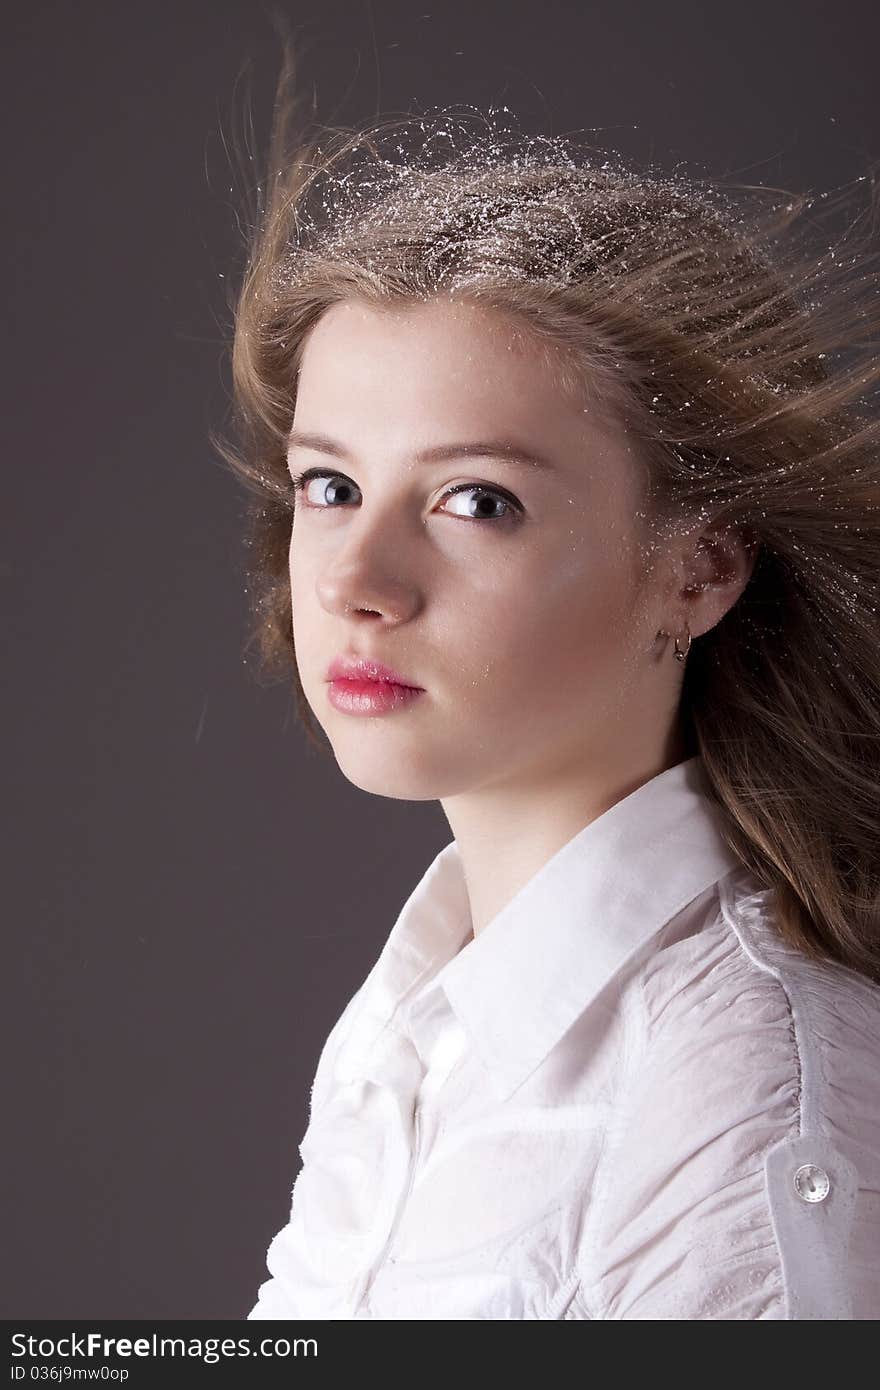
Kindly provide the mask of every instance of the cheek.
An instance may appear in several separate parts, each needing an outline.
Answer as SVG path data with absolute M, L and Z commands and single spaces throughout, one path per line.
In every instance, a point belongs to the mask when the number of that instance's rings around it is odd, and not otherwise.
M 308 682 L 310 671 L 308 652 L 320 620 L 314 601 L 315 580 L 313 567 L 300 544 L 295 550 L 291 543 L 288 553 L 288 572 L 291 600 L 292 636 L 300 670 L 300 677 L 304 685 Z
M 526 566 L 511 565 L 461 605 L 458 615 L 459 640 L 455 644 L 472 677 L 464 697 L 476 708 L 517 702 L 527 718 L 530 696 L 561 710 L 590 688 L 595 698 L 614 698 L 631 671 L 641 632 L 636 604 L 640 593 L 632 554 L 621 546 L 615 552 L 608 544 L 580 542 Z
M 314 535 L 310 535 L 307 523 L 300 522 L 300 529 L 296 532 L 292 526 L 288 549 L 288 574 L 294 611 L 298 608 L 305 615 L 310 606 L 309 599 L 314 600 L 317 581 L 327 549 L 323 552 Z
M 492 593 L 482 593 L 486 635 L 497 653 L 526 663 L 536 650 L 555 657 L 561 665 L 577 657 L 585 643 L 615 637 L 619 622 L 632 610 L 637 588 L 633 557 L 622 545 L 612 547 L 606 539 L 591 540 L 580 537 L 563 543 L 549 551 L 500 568 L 492 578 Z

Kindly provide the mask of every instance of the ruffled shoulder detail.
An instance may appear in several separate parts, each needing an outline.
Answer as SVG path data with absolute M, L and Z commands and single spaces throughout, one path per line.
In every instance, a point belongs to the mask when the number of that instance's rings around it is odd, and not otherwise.
M 637 976 L 641 1024 L 628 1082 L 606 1146 L 583 1244 L 585 1297 L 595 1317 L 760 1319 L 879 1316 L 880 1310 L 880 1208 L 877 1204 L 880 1106 L 880 991 L 858 976 L 789 955 L 772 927 L 772 892 L 759 889 L 745 870 L 730 874 L 682 929 L 672 922 Z M 823 1269 L 823 1282 L 809 1288 L 799 1282 L 811 1254 Z M 815 1199 L 822 1172 L 833 1181 L 825 1196 Z M 808 1170 L 802 1192 L 792 1185 L 798 1169 Z

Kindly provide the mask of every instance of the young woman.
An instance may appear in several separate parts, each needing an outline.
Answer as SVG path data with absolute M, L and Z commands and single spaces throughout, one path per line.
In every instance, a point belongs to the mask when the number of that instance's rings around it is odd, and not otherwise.
M 762 216 L 726 190 L 621 166 L 567 140 L 525 137 L 446 115 L 290 147 L 291 101 L 282 101 L 270 152 L 271 181 L 236 310 L 233 367 L 244 447 L 223 452 L 259 495 L 251 539 L 258 636 L 265 656 L 288 662 L 305 728 L 355 786 L 384 797 L 440 801 L 454 836 L 414 886 L 374 966 L 331 1030 L 318 1062 L 288 1222 L 274 1239 L 251 1318 L 721 1318 L 873 1319 L 880 1316 L 880 623 L 880 427 L 863 402 L 878 378 L 876 264 L 853 227 L 811 254 L 793 240 L 816 199 L 789 199 Z

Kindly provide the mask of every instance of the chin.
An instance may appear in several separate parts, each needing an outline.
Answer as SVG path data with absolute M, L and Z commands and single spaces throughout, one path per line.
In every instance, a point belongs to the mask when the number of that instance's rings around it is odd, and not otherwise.
M 440 762 L 427 759 L 421 754 L 410 758 L 403 749 L 385 749 L 357 750 L 343 749 L 338 739 L 333 745 L 334 755 L 341 773 L 354 786 L 370 794 L 407 801 L 421 801 L 438 800 L 467 789 L 451 767 Z

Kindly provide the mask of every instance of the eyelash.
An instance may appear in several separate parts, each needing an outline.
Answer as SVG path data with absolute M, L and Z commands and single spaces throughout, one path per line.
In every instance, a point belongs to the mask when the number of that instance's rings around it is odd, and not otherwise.
M 442 494 L 441 501 L 459 492 L 479 491 L 501 499 L 511 511 L 500 517 L 456 517 L 460 520 L 482 521 L 500 525 L 521 515 L 523 510 L 517 499 L 502 489 L 472 482 L 457 484 L 449 488 Z M 314 467 L 292 477 L 292 484 L 295 495 L 301 493 L 308 482 L 315 478 L 343 478 L 347 481 L 352 482 L 343 473 L 331 472 Z M 317 506 L 314 510 L 338 510 L 333 506 Z

